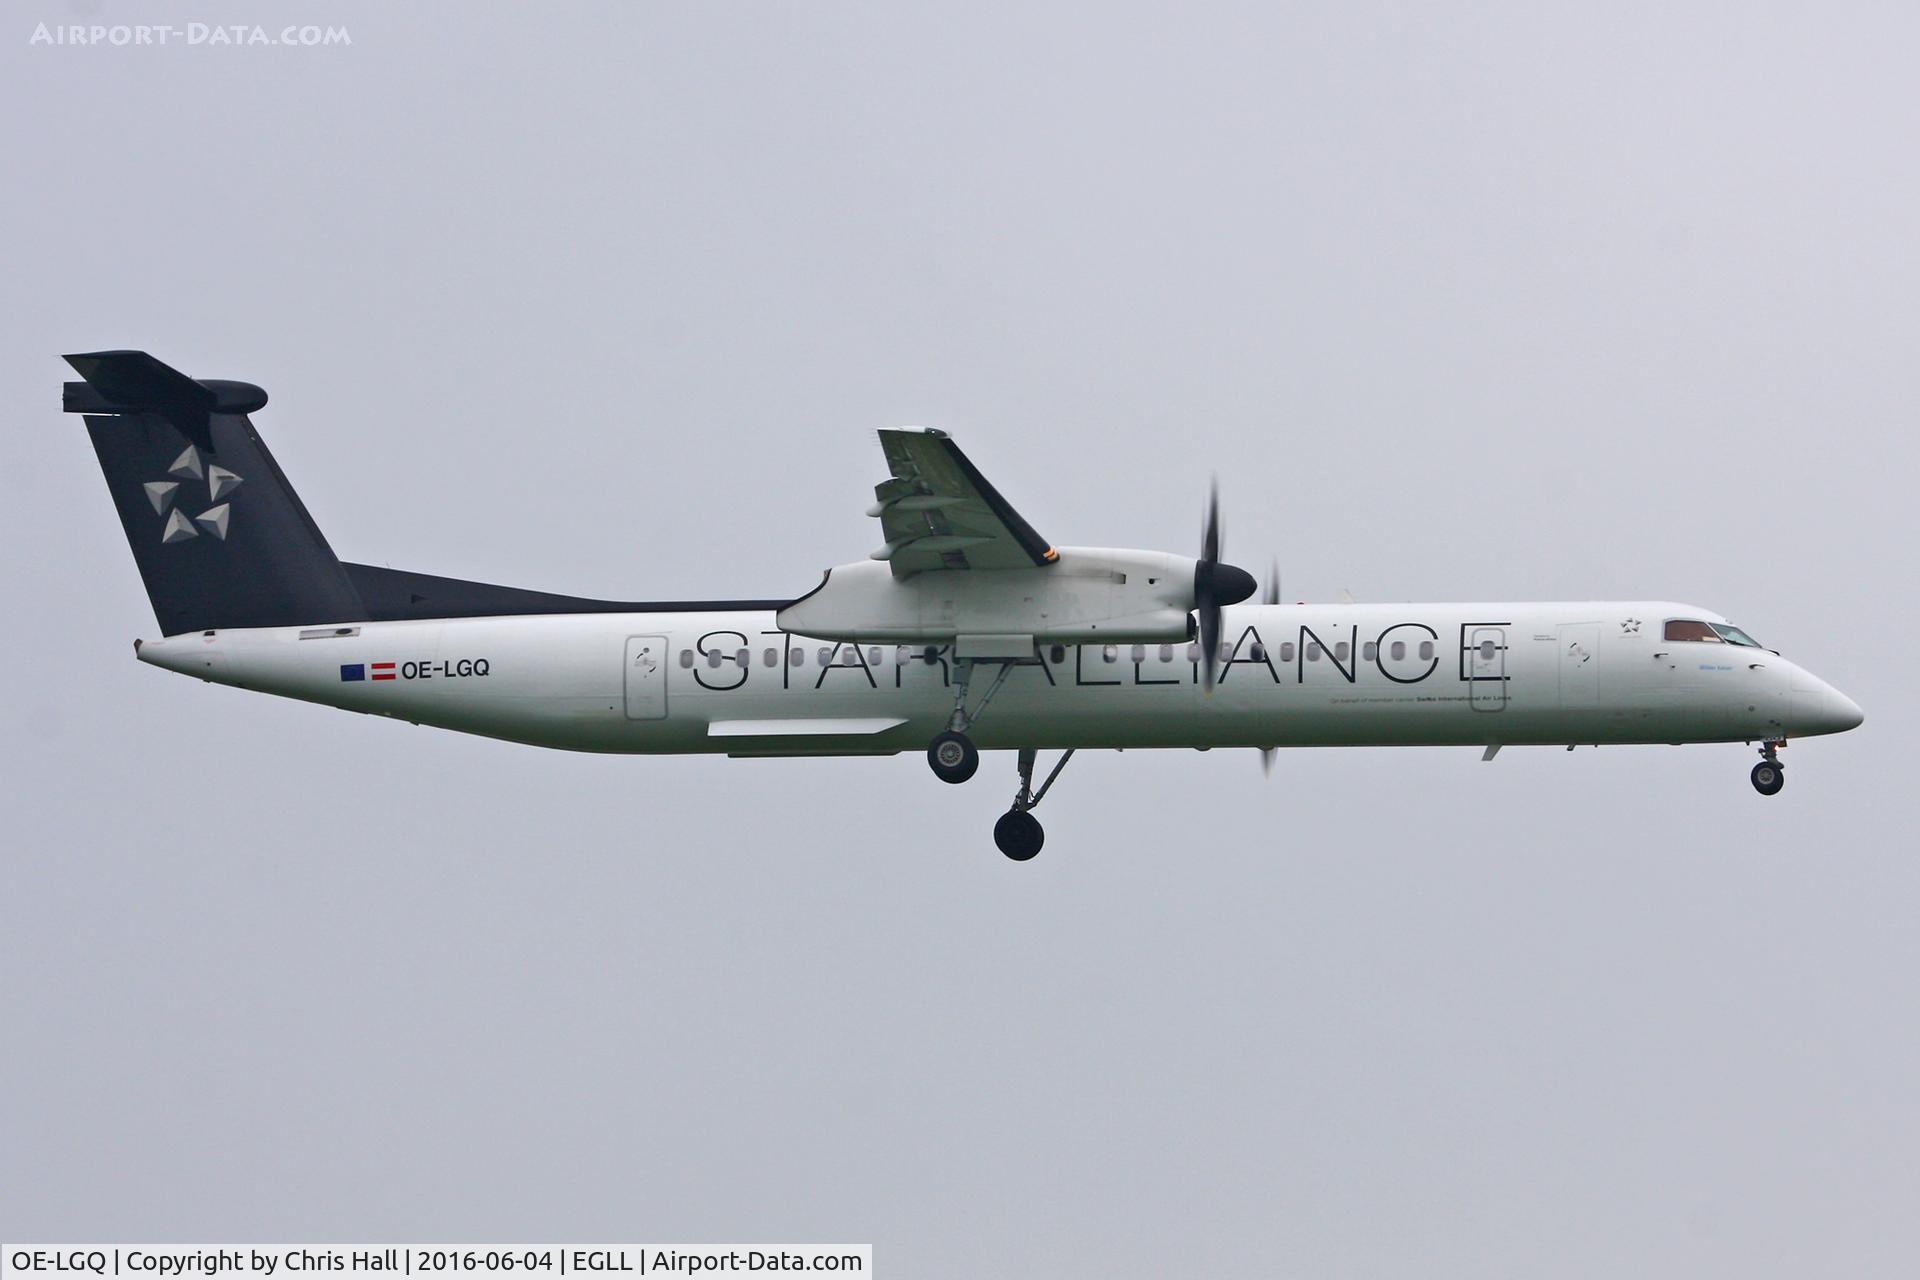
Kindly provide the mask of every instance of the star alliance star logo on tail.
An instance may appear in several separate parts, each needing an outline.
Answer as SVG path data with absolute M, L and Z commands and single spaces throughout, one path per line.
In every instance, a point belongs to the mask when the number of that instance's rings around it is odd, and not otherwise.
M 195 444 L 189 444 L 170 466 L 168 473 L 173 479 L 146 483 L 142 488 L 154 510 L 164 521 L 161 536 L 163 544 L 181 543 L 204 534 L 225 541 L 232 515 L 228 497 L 242 484 L 242 478 L 228 469 L 206 462 Z M 194 486 L 186 492 L 197 492 L 199 482 L 204 482 L 211 507 L 190 518 L 178 504 L 182 498 L 183 486 L 192 482 Z

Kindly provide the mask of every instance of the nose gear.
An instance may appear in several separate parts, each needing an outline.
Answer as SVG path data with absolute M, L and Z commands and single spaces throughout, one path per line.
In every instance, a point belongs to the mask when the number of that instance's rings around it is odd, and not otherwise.
M 1760 752 L 1763 760 L 1752 769 L 1750 777 L 1753 786 L 1761 795 L 1771 796 L 1780 792 L 1784 786 L 1784 774 L 1783 767 L 1776 754 L 1777 750 L 1787 745 L 1783 739 L 1763 743 Z

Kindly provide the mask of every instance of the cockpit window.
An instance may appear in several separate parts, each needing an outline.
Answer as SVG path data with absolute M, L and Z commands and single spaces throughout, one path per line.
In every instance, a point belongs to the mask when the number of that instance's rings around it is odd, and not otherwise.
M 1759 643 L 1742 630 L 1729 624 L 1712 624 L 1714 629 L 1722 639 L 1728 643 L 1748 647 L 1761 647 Z
M 1682 641 L 1721 642 L 1722 638 L 1710 624 L 1695 620 L 1673 619 L 1665 623 L 1664 638 L 1668 641 Z

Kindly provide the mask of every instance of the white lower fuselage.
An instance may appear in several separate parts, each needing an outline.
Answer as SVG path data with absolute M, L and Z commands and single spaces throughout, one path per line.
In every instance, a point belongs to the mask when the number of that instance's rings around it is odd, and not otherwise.
M 981 749 L 1657 743 L 1761 741 L 1843 730 L 1859 722 L 1858 708 L 1817 677 L 1765 648 L 1662 639 L 1666 618 L 1720 618 L 1691 606 L 1644 601 L 1529 604 L 1243 605 L 1226 609 L 1222 637 L 1233 653 L 1209 696 L 1188 645 L 1042 646 L 1040 664 L 1015 667 L 968 732 Z M 215 682 L 438 727 L 553 748 L 612 753 L 882 754 L 923 748 L 953 714 L 956 668 L 949 651 L 833 644 L 780 632 L 770 610 L 666 613 L 589 613 L 370 623 L 192 633 L 142 643 L 141 660 Z M 998 668 L 982 662 L 973 674 L 970 704 L 984 697 Z

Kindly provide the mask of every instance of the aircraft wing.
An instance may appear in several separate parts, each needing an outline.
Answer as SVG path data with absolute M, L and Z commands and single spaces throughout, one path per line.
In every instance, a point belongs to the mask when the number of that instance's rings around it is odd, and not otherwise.
M 938 569 L 1014 569 L 1048 565 L 1058 559 L 1057 552 L 1006 501 L 943 431 L 891 429 L 878 432 L 892 476 L 875 487 L 877 501 L 868 513 L 880 518 L 885 542 L 871 557 L 888 562 L 895 578 Z

